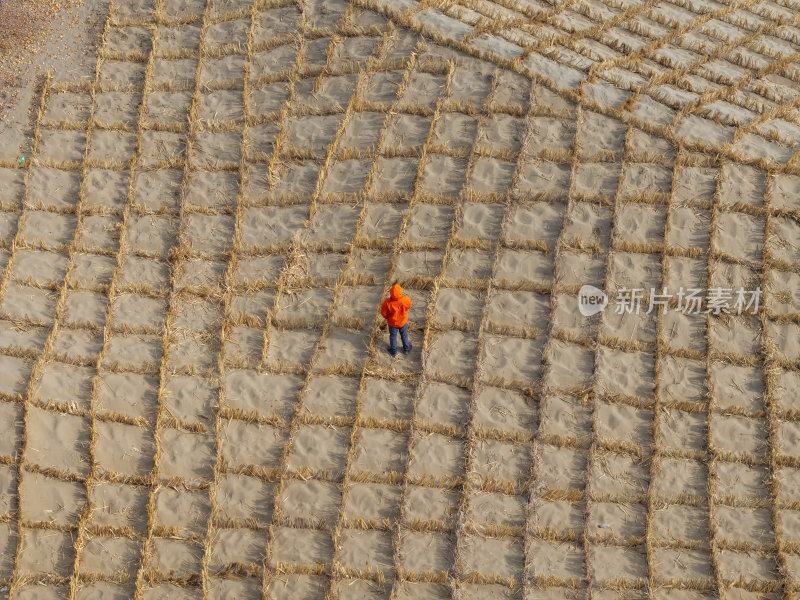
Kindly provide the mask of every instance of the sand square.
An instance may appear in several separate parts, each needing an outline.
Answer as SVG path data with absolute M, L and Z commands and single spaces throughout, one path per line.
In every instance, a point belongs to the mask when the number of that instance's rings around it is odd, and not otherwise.
M 609 117 L 587 110 L 583 114 L 583 122 L 576 135 L 585 162 L 612 162 L 621 160 L 624 152 L 626 128 L 623 124 Z
M 384 429 L 359 428 L 354 456 L 351 466 L 353 470 L 386 475 L 393 473 L 400 473 L 404 471 L 407 459 L 408 433 Z
M 506 432 L 525 435 L 534 430 L 538 424 L 537 406 L 531 399 L 518 392 L 490 386 L 485 386 L 478 393 L 475 399 L 475 408 L 474 413 L 475 425 L 484 430 Z
M 82 550 L 80 560 L 80 568 L 82 572 L 98 573 L 110 578 L 124 574 L 129 577 L 135 579 L 141 552 L 141 546 L 137 540 L 118 537 L 96 536 L 89 536 L 85 546 Z
M 223 423 L 220 434 L 221 455 L 228 464 L 234 466 L 255 465 L 269 469 L 278 467 L 286 440 L 288 434 L 280 429 L 272 426 L 246 422 L 233 419 Z
M 473 166 L 469 183 L 471 189 L 480 193 L 494 193 L 501 194 L 507 192 L 511 187 L 513 177 L 516 170 L 516 166 L 515 162 L 494 158 L 479 157 L 474 159 Z
M 768 509 L 735 507 L 719 505 L 714 507 L 714 517 L 717 534 L 720 539 L 728 540 L 734 542 L 760 544 L 767 544 L 775 542 L 772 520 L 772 511 Z
M 371 148 L 376 148 L 380 138 L 386 118 L 386 115 L 380 112 L 355 112 L 346 125 L 339 141 L 339 147 L 343 149 L 354 148 L 365 151 Z
M 723 203 L 733 205 L 740 203 L 753 206 L 762 206 L 766 189 L 766 174 L 762 169 L 742 164 L 723 164 L 722 169 L 722 178 L 720 183 L 719 196 Z M 796 176 L 776 175 L 773 181 L 773 196 L 771 200 L 776 201 L 777 206 L 781 204 L 781 199 L 787 188 L 791 189 L 791 185 L 787 186 L 791 179 L 797 179 Z
M 598 385 L 604 393 L 617 393 L 644 398 L 652 398 L 654 387 L 653 356 L 639 352 L 624 352 L 605 347 L 601 347 L 598 353 L 596 366 Z
M 149 288 L 153 295 L 161 295 L 167 293 L 170 277 L 169 267 L 165 262 L 131 255 L 125 255 L 120 270 L 118 283 L 123 287 Z M 112 264 L 108 264 L 109 272 L 108 278 L 110 281 L 110 275 L 114 270 Z M 87 265 L 87 270 L 95 265 Z
M 200 85 L 210 87 L 215 85 L 220 86 L 224 86 L 233 81 L 242 81 L 244 78 L 244 67 L 245 57 L 238 55 L 231 55 L 225 57 L 216 59 L 212 58 L 205 58 L 202 62 L 200 68 Z
M 161 401 L 172 416 L 190 423 L 208 423 L 213 422 L 213 413 L 219 400 L 219 390 L 214 381 L 198 376 L 190 376 L 170 375 L 163 384 Z
M 634 203 L 625 203 L 618 208 L 615 234 L 619 240 L 632 243 L 649 244 L 660 243 L 664 242 L 664 234 L 667 212 L 665 207 Z
M 383 240 L 394 236 L 399 229 L 401 223 L 404 215 L 403 207 L 391 204 L 367 202 L 364 212 L 359 233 L 360 238 L 371 240 Z M 356 256 L 361 257 L 368 255 L 375 255 L 370 250 L 358 250 Z
M 306 425 L 299 428 L 293 442 L 291 453 L 288 460 L 288 469 L 295 470 L 305 468 L 330 472 L 331 474 L 341 473 L 345 465 L 346 455 L 349 447 L 350 433 L 349 428 L 332 427 L 313 425 Z
M 478 121 L 477 117 L 455 112 L 443 112 L 435 123 L 432 135 L 431 142 L 437 146 L 464 152 L 470 152 L 472 145 L 477 133 Z
M 81 475 L 87 474 L 89 469 L 89 460 L 88 447 L 90 439 L 89 422 L 88 418 L 44 410 L 34 407 L 29 407 L 26 422 L 28 429 L 25 459 L 33 464 L 46 468 L 51 467 L 64 472 Z
M 466 159 L 437 154 L 428 154 L 421 174 L 420 191 L 429 194 L 455 198 L 459 194 L 466 184 Z
M 112 370 L 145 371 L 155 371 L 161 359 L 163 341 L 160 336 L 152 335 L 118 335 L 112 337 L 107 344 L 102 366 L 107 369 Z
M 87 94 L 76 93 L 72 92 L 55 92 L 51 91 L 48 96 L 43 117 L 44 122 L 59 121 L 79 122 L 88 120 L 91 107 L 91 96 Z
M 368 175 L 372 171 L 371 161 L 359 159 L 339 160 L 330 168 L 324 181 L 321 192 L 323 198 L 330 202 L 344 200 L 346 195 L 356 195 L 365 187 Z
M 195 543 L 177 539 L 155 538 L 153 544 L 153 556 L 150 561 L 151 568 L 158 573 L 164 573 L 176 578 L 187 577 L 194 574 L 199 575 L 202 567 L 203 549 Z
M 167 131 L 147 131 L 142 132 L 140 159 L 141 165 L 148 170 L 177 170 L 183 168 L 187 152 L 186 135 L 182 133 L 174 133 Z
M 240 233 L 243 247 L 252 253 L 268 249 L 270 244 L 276 244 L 289 241 L 296 230 L 302 228 L 304 220 L 307 216 L 307 209 L 301 206 L 279 207 L 268 206 L 259 208 L 253 207 L 246 208 L 243 212 Z
M 485 293 L 481 291 L 472 291 L 467 289 L 440 287 L 436 299 L 436 303 L 433 313 L 433 319 L 441 327 L 474 331 L 478 328 L 482 318 L 485 299 Z
M 165 428 L 161 433 L 162 447 L 162 452 L 159 464 L 159 476 L 163 479 L 168 479 L 174 477 L 183 477 L 191 483 L 210 479 L 213 475 L 216 453 L 213 433 L 194 433 L 182 430 Z
M 770 555 L 761 555 L 754 552 L 737 552 L 729 550 L 723 550 L 718 555 L 720 575 L 727 581 L 736 580 L 755 583 L 777 581 L 779 568 L 775 557 Z
M 639 163 L 624 165 L 622 180 L 618 192 L 619 200 L 644 197 L 655 197 L 656 194 L 663 195 L 670 194 L 672 175 L 670 168 L 648 163 Z
M 271 598 L 278 600 L 311 600 L 324 596 L 330 587 L 330 580 L 327 576 L 305 575 L 283 575 L 279 578 L 273 578 L 268 585 L 268 592 Z M 261 593 L 260 584 L 255 593 L 255 598 Z
M 344 502 L 343 513 L 346 519 L 361 519 L 379 521 L 386 519 L 392 520 L 396 518 L 399 513 L 400 508 L 402 488 L 399 486 L 378 484 L 352 483 Z
M 682 206 L 675 206 L 670 211 L 670 229 L 667 239 L 668 246 L 682 248 L 696 248 L 707 249 L 709 245 L 711 212 L 698 207 Z
M 25 208 L 53 208 L 61 210 L 75 206 L 78 200 L 80 181 L 80 171 L 65 171 L 57 169 L 38 166 L 31 171 L 28 186 L 27 197 L 25 203 Z M 72 217 L 72 215 L 62 215 Z
M 464 472 L 463 442 L 440 434 L 426 434 L 414 440 L 411 450 L 410 465 L 408 471 L 410 477 L 419 478 L 427 476 L 437 478 L 457 478 L 462 476 Z
M 793 323 L 781 323 L 769 321 L 767 327 L 767 334 L 772 340 L 776 342 L 779 354 L 791 361 L 796 361 L 800 356 L 800 348 L 798 348 L 797 340 L 800 340 L 800 332 L 797 324 Z
M 302 526 L 309 526 L 324 525 L 333 528 L 336 524 L 343 495 L 335 484 L 311 479 L 307 481 L 299 480 L 290 480 L 286 482 L 279 499 L 282 513 L 288 519 L 296 520 Z
M 660 579 L 667 580 L 695 580 L 702 579 L 713 580 L 713 570 L 708 550 L 671 549 L 667 548 L 658 548 L 654 553 L 653 559 L 655 572 Z
M 266 526 L 272 518 L 275 484 L 266 482 L 260 479 L 241 474 L 227 473 L 222 475 L 216 488 L 216 505 L 224 517 L 242 520 L 253 520 L 262 526 Z
M 101 165 L 117 163 L 121 166 L 127 166 L 128 161 L 132 160 L 136 154 L 137 148 L 136 135 L 132 133 L 117 131 L 98 130 L 93 133 L 89 144 L 88 161 L 96 161 Z
M 655 467 L 652 480 L 652 484 L 656 493 L 665 498 L 673 498 L 684 495 L 691 497 L 705 497 L 707 490 L 707 482 L 708 474 L 706 466 L 701 461 L 666 458 L 660 458 Z
M 659 417 L 659 430 L 660 438 L 659 442 L 664 448 L 688 451 L 703 451 L 707 437 L 706 412 L 688 412 L 671 408 L 661 410 Z
M 532 540 L 530 552 L 531 559 L 531 576 L 545 578 L 552 576 L 562 579 L 578 579 L 585 575 L 584 554 L 579 547 L 572 544 L 557 543 L 541 540 Z
M 155 298 L 138 294 L 121 294 L 115 297 L 111 310 L 111 321 L 112 327 L 121 329 L 144 330 L 153 333 L 158 333 L 164 324 L 168 307 L 168 298 Z
M 307 243 L 334 244 L 343 244 L 352 240 L 359 216 L 360 208 L 346 205 L 322 205 L 317 210 L 311 220 L 308 230 L 308 235 L 306 239 Z
M 507 114 L 497 113 L 487 117 L 483 118 L 481 122 L 480 143 L 495 152 L 506 151 L 516 152 L 521 149 L 523 135 L 525 131 L 525 119 Z M 558 144 L 558 136 L 554 135 L 550 143 Z M 533 119 L 533 127 L 537 128 L 537 119 Z M 537 149 L 534 145 L 530 150 L 535 153 Z M 544 126 L 544 123 L 538 123 L 539 126 Z M 569 136 L 571 142 L 571 134 Z
M 22 242 L 30 246 L 60 251 L 72 242 L 77 221 L 74 215 L 50 213 L 50 212 L 34 210 L 26 212 L 19 225 L 19 234 Z
M 145 63 L 125 61 L 109 61 L 104 63 L 100 67 L 99 81 L 101 89 L 123 89 L 129 86 L 138 86 L 143 84 L 146 65 Z
M 644 461 L 629 455 L 610 452 L 598 452 L 589 466 L 589 480 L 593 490 L 599 494 L 606 494 L 625 497 L 638 496 L 647 492 L 650 478 L 649 464 Z
M 597 401 L 595 408 L 595 428 L 597 435 L 608 440 L 637 444 L 647 447 L 652 446 L 653 434 L 653 410 L 637 408 L 626 404 Z
M 384 194 L 412 194 L 416 178 L 419 160 L 415 158 L 394 158 L 378 157 L 375 163 L 375 174 L 370 190 L 373 195 Z
M 741 213 L 727 212 L 721 212 L 716 215 L 716 227 L 714 233 L 714 250 L 737 259 L 760 261 L 762 257 L 762 253 L 764 230 L 764 218 Z
M 506 482 L 514 482 L 521 487 L 529 477 L 532 464 L 530 452 L 530 448 L 525 445 L 488 439 L 482 439 L 476 445 L 474 453 L 472 467 L 475 473 L 483 480 L 496 480 Z
M 57 293 L 45 289 L 24 285 L 20 285 L 12 281 L 7 284 L 4 295 L 0 304 L 0 313 L 4 318 L 16 321 L 29 322 L 46 326 L 52 323 L 55 314 L 57 299 Z
M 263 330 L 247 326 L 234 326 L 229 328 L 224 347 L 225 354 L 224 359 L 227 365 L 250 368 L 257 368 L 262 359 L 264 339 L 264 334 Z
M 569 490 L 582 489 L 586 481 L 586 474 L 587 460 L 585 451 L 571 448 L 553 446 L 546 444 L 541 447 L 537 474 L 545 489 L 556 490 Z
M 720 451 L 737 455 L 762 455 L 767 449 L 767 436 L 766 425 L 763 419 L 753 419 L 736 415 L 723 415 L 713 414 L 710 419 L 711 441 L 715 448 Z
M 71 482 L 45 476 L 37 473 L 23 472 L 21 481 L 20 492 L 25 501 L 21 506 L 21 518 L 30 522 L 46 522 L 58 525 L 69 525 L 77 523 L 79 516 L 86 503 L 86 493 L 85 486 L 79 482 Z
M 444 274 L 448 281 L 456 285 L 467 284 L 473 282 L 481 282 L 490 279 L 495 256 L 493 252 L 477 249 L 465 249 L 455 248 L 449 255 Z
M 760 325 L 757 319 L 752 317 L 737 317 L 725 318 L 712 318 L 711 322 L 710 339 L 713 349 L 723 353 L 744 354 L 758 354 L 760 344 Z
M 298 393 L 303 382 L 303 378 L 297 375 L 287 374 L 274 375 L 266 373 L 261 374 L 253 370 L 241 370 L 237 369 L 226 372 L 223 382 L 226 404 L 232 408 L 248 411 L 256 411 L 263 416 L 267 417 L 273 414 L 285 418 L 289 417 Z
M 709 528 L 708 511 L 706 507 L 694 507 L 685 505 L 663 504 L 653 512 L 652 523 L 652 532 L 656 539 L 669 543 L 681 540 L 690 541 L 707 541 Z
M 463 545 L 465 568 L 467 572 L 475 571 L 487 575 L 497 575 L 507 578 L 520 576 L 523 570 L 524 556 L 522 545 L 519 540 L 504 538 L 483 538 L 476 536 L 466 536 Z
M 154 494 L 154 521 L 157 525 L 165 527 L 174 527 L 182 531 L 182 535 L 194 533 L 203 534 L 206 528 L 210 510 L 210 501 L 205 490 L 190 491 L 185 489 L 166 487 L 161 487 Z
M 83 218 L 80 228 L 77 235 L 77 247 L 86 252 L 106 253 L 116 253 L 119 241 L 119 231 L 121 228 L 121 223 L 114 217 L 95 215 L 90 215 Z
M 182 329 L 175 332 L 174 338 L 170 344 L 167 366 L 173 373 L 198 374 L 210 377 L 216 370 L 220 343 L 206 332 L 197 332 L 190 330 Z
M 735 498 L 743 500 L 758 500 L 770 497 L 768 472 L 766 466 L 749 466 L 744 464 L 731 462 L 727 463 L 720 462 L 715 465 L 714 472 L 716 479 L 716 493 L 719 498 Z
M 333 555 L 332 539 L 329 533 L 325 531 L 276 527 L 274 531 L 272 562 L 273 567 L 279 563 L 287 563 L 297 565 L 309 565 L 330 562 Z
M 550 313 L 550 296 L 522 290 L 505 290 L 495 289 L 487 301 L 486 308 L 488 323 L 501 329 L 505 326 L 524 328 L 528 335 L 535 334 L 537 338 L 539 333 L 546 330 Z
M 616 251 L 612 254 L 609 278 L 609 287 L 615 299 L 620 290 L 644 289 L 648 291 L 652 289 L 661 290 L 661 277 L 662 273 L 661 258 L 659 254 L 640 254 Z
M 573 172 L 572 181 L 575 197 L 610 202 L 614 199 L 618 186 L 621 167 L 618 163 L 585 163 L 577 165 Z
M 95 400 L 95 407 L 97 411 L 121 414 L 131 418 L 143 418 L 150 422 L 154 419 L 157 406 L 158 382 L 156 378 L 134 373 L 114 373 L 102 372 L 97 380 Z
M 592 409 L 588 404 L 573 396 L 546 395 L 542 400 L 540 408 L 541 414 L 539 428 L 539 435 L 548 436 L 566 436 L 583 441 L 588 439 L 592 431 Z
M 409 210 L 406 231 L 406 237 L 408 241 L 416 243 L 431 243 L 443 246 L 448 239 L 455 210 L 452 206 L 432 204 L 422 202 L 414 204 Z
M 553 254 L 537 251 L 530 251 L 501 248 L 497 254 L 494 277 L 503 285 L 513 289 L 515 284 L 531 283 L 543 285 L 551 279 L 553 275 L 554 262 Z
M 132 128 L 135 127 L 139 108 L 141 101 L 141 94 L 137 93 L 133 94 L 121 92 L 101 92 L 96 95 L 95 106 L 94 119 L 109 128 L 122 124 L 123 126 Z
M 146 257 L 165 259 L 172 247 L 174 235 L 178 224 L 175 217 L 150 215 L 148 216 L 131 216 L 127 226 L 126 239 L 127 249 L 132 253 L 136 253 Z
M 663 308 L 655 303 L 652 311 L 648 315 L 649 303 L 642 302 L 640 311 L 631 313 L 621 309 L 626 308 L 625 303 L 620 301 L 618 297 L 609 299 L 608 307 L 604 310 L 601 325 L 601 332 L 603 336 L 647 344 L 656 344 L 658 314 Z
M 553 269 L 552 258 L 546 259 L 543 254 L 540 258 L 542 273 L 541 277 L 550 277 L 550 273 L 555 272 L 555 283 L 564 286 L 574 285 L 581 286 L 589 282 L 594 286 L 602 285 L 605 271 L 605 258 L 601 256 L 595 256 L 582 252 L 575 252 L 568 250 L 559 253 L 557 268 Z
M 319 415 L 327 417 L 339 416 L 344 417 L 354 414 L 359 387 L 359 379 L 354 377 L 336 376 L 312 376 L 308 381 L 303 396 L 304 407 L 313 415 Z
M 399 564 L 401 568 L 407 571 L 444 573 L 448 571 L 453 563 L 453 540 L 451 536 L 435 533 L 427 533 L 412 531 L 407 531 L 402 534 L 400 545 L 400 555 Z
M 384 571 L 388 575 L 393 569 L 392 532 L 385 531 L 345 529 L 342 533 L 342 546 L 340 550 L 340 558 L 342 566 L 346 568 L 363 569 L 369 568 L 373 570 Z
M 86 133 L 82 131 L 42 129 L 40 134 L 39 159 L 47 163 L 59 163 L 71 161 L 81 161 L 83 157 L 86 144 Z
M 436 373 L 438 378 L 447 383 L 447 377 L 470 378 L 473 374 L 478 352 L 477 343 L 477 337 L 473 334 L 468 334 L 454 330 L 435 334 L 431 339 L 431 350 L 430 359 L 427 366 L 431 373 Z
M 365 382 L 363 391 L 360 398 L 361 404 L 361 416 L 368 418 L 373 417 L 377 419 L 408 419 L 412 416 L 414 396 L 415 391 L 413 387 L 405 383 L 371 377 L 367 377 Z M 352 400 L 356 396 L 350 396 Z M 420 418 L 426 418 L 420 415 Z
M 112 422 L 101 422 L 96 424 L 95 451 L 95 459 L 100 470 L 105 472 L 127 476 L 147 476 L 153 468 L 154 460 L 155 446 L 152 429 L 138 426 Z M 162 440 L 162 450 L 169 452 L 164 439 Z M 162 459 L 159 464 L 163 475 L 163 466 L 166 462 Z
M 234 230 L 234 217 L 227 215 L 208 215 L 196 213 L 187 215 L 183 225 L 185 234 L 190 241 L 190 245 L 199 252 L 219 256 L 230 251 Z
M 108 526 L 115 527 L 130 527 L 138 534 L 146 534 L 147 524 L 146 508 L 149 496 L 149 489 L 141 486 L 101 481 L 91 488 L 91 502 L 96 508 L 90 515 L 90 525 L 102 527 Z
M 174 326 L 193 331 L 216 331 L 221 324 L 223 308 L 217 300 L 187 295 L 186 296 L 178 298 L 175 304 L 175 315 Z
M 216 570 L 222 570 L 229 565 L 235 564 L 248 565 L 262 563 L 265 555 L 268 536 L 267 532 L 248 529 L 221 529 L 215 532 L 215 536 L 210 550 L 209 567 Z
M 647 561 L 644 550 L 639 548 L 626 548 L 611 546 L 592 546 L 588 553 L 593 566 L 594 582 L 600 584 L 616 580 L 626 580 L 630 581 L 643 580 L 647 579 Z
M 250 95 L 247 100 L 248 104 L 248 111 L 253 114 L 264 114 L 279 111 L 287 101 L 289 92 L 287 83 L 282 82 L 265 85 L 257 89 L 250 89 Z
M 93 380 L 97 370 L 92 367 L 83 367 L 56 362 L 49 362 L 42 367 L 39 377 L 33 388 L 33 398 L 45 404 L 53 402 L 84 409 L 89 409 L 93 386 Z
M 53 574 L 63 577 L 67 577 L 71 574 L 74 560 L 73 536 L 68 532 L 43 529 L 31 529 L 23 528 L 22 533 L 22 539 L 21 550 L 17 558 L 16 564 L 21 576 L 28 575 Z
M 333 314 L 334 322 L 341 318 L 343 327 L 346 323 L 353 328 L 368 328 L 383 299 L 382 296 L 383 290 L 382 286 L 374 286 L 360 286 L 354 287 L 344 286 L 340 288 L 336 300 L 336 306 Z
M 405 504 L 406 517 L 411 521 L 418 519 L 425 521 L 438 521 L 450 524 L 454 523 L 457 512 L 458 494 L 450 490 L 431 487 L 425 487 L 410 484 L 407 489 Z
M 195 167 L 211 170 L 221 168 L 237 167 L 241 157 L 241 136 L 237 133 L 202 133 L 197 135 L 197 141 L 192 146 L 191 153 L 189 159 Z
M 447 76 L 417 71 L 413 71 L 409 79 L 408 86 L 403 97 L 403 106 L 413 105 L 414 106 L 424 106 L 432 109 L 434 105 L 443 92 Z M 414 101 L 412 105 L 411 98 Z
M 531 339 L 490 335 L 484 335 L 483 353 L 482 357 L 485 362 L 485 374 L 487 381 L 491 382 L 495 380 L 504 382 L 508 385 L 527 387 L 536 380 L 541 369 L 542 352 L 545 341 L 543 337 Z
M 646 531 L 647 507 L 640 504 L 623 505 L 612 502 L 593 502 L 588 505 L 587 527 L 598 539 L 607 536 L 618 536 L 624 539 L 642 538 Z
M 154 212 L 173 211 L 178 209 L 181 193 L 182 172 L 175 169 L 159 169 L 157 170 L 141 171 L 136 174 L 134 188 L 134 198 L 137 203 L 146 209 Z
M 570 207 L 563 230 L 563 235 L 568 243 L 579 247 L 582 245 L 595 246 L 603 249 L 607 248 L 610 240 L 612 219 L 613 215 L 610 207 L 588 202 L 575 202 Z M 557 234 L 561 227 L 561 221 L 558 217 L 564 213 L 560 212 L 553 216 L 552 225 L 552 230 Z M 556 238 L 552 237 L 552 246 L 549 242 L 547 247 L 554 247 Z
M 705 372 L 705 365 L 703 361 L 671 356 L 665 356 L 660 359 L 661 363 L 660 389 L 664 400 L 678 402 L 706 402 Z

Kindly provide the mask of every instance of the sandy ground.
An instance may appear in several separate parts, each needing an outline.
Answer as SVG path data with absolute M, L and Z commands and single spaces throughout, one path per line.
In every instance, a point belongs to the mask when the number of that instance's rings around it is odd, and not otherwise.
M 784 600 L 800 593 L 800 212 L 797 107 L 798 7 L 789 2 L 538 2 L 325 0 L 135 0 L 77 6 L 88 17 L 81 60 L 37 61 L 52 73 L 22 89 L 3 119 L 6 142 L 0 167 L 0 599 L 489 599 Z M 663 311 L 618 314 L 618 294 L 632 288 L 763 290 L 756 312 L 684 314 L 674 297 Z M 391 359 L 377 308 L 395 280 L 411 295 L 411 354 Z M 606 311 L 583 317 L 577 295 L 586 283 L 610 296 Z

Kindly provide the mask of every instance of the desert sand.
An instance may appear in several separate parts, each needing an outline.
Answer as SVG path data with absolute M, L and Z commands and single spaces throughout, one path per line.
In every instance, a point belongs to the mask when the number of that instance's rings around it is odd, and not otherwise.
M 53 67 L 30 88 L 31 119 L 11 127 L 28 160 L 7 147 L 0 168 L 0 598 L 48 600 L 265 599 L 796 600 L 800 594 L 800 76 L 800 6 L 792 0 L 563 0 L 116 0 L 83 5 L 100 23 L 88 76 Z M 625 289 L 761 289 L 757 311 L 683 313 L 674 298 L 663 310 L 618 313 Z M 379 305 L 396 280 L 411 297 L 409 356 L 390 357 Z M 607 292 L 609 306 L 589 317 L 578 310 L 578 292 L 587 283 Z

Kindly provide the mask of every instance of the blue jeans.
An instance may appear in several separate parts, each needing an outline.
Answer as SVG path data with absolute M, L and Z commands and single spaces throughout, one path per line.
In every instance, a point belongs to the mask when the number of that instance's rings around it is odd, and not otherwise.
M 389 340 L 390 352 L 394 355 L 397 351 L 397 333 L 400 332 L 401 339 L 404 351 L 408 351 L 410 347 L 407 330 L 408 325 L 407 323 L 399 328 L 389 326 Z

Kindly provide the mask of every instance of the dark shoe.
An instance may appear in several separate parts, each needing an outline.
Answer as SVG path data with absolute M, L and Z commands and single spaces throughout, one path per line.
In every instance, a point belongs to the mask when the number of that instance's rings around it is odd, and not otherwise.
M 408 355 L 412 349 L 413 346 L 410 343 L 409 345 L 406 349 L 404 346 L 403 351 L 404 355 Z
M 396 357 L 397 353 L 397 350 L 392 350 L 392 348 L 391 347 L 387 347 L 387 350 L 389 354 L 393 357 Z

